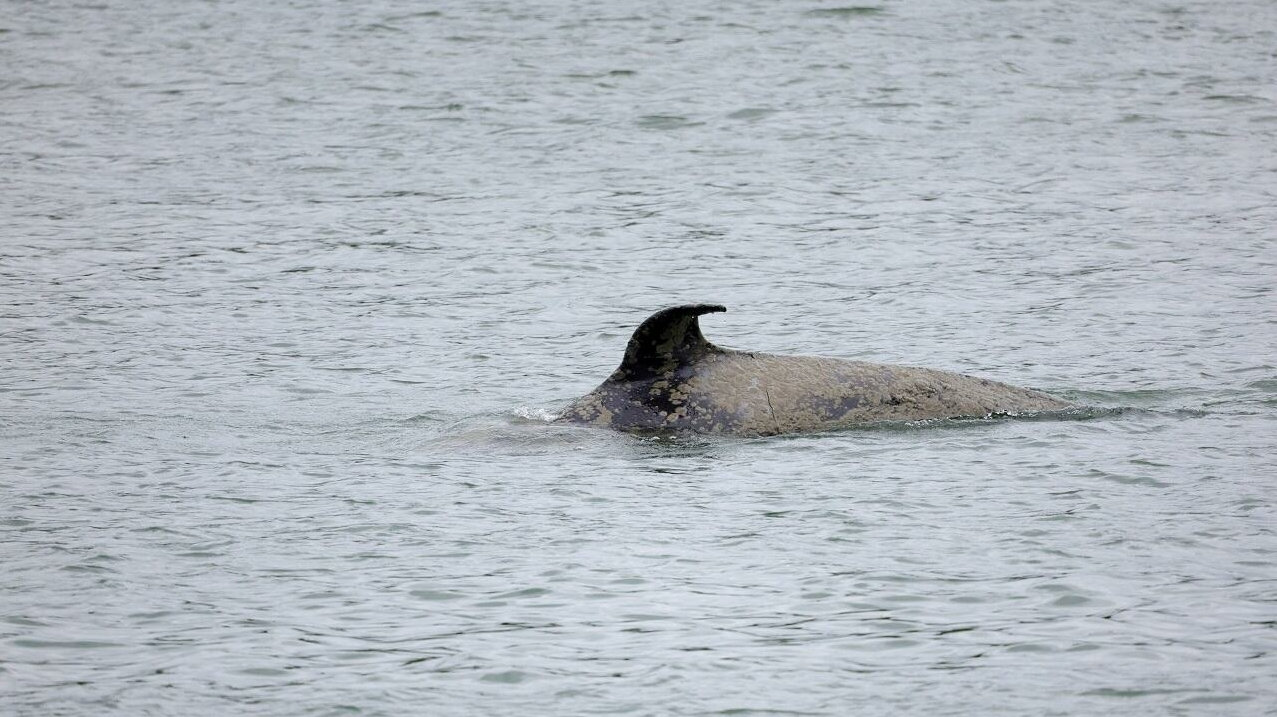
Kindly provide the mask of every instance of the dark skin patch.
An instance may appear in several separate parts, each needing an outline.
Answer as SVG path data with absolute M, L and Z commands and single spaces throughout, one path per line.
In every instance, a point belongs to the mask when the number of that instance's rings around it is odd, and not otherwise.
M 861 406 L 863 402 L 862 397 L 857 395 L 843 395 L 834 397 L 820 396 L 808 396 L 799 401 L 798 406 L 800 410 L 808 411 L 818 416 L 821 420 L 834 421 L 845 416 Z

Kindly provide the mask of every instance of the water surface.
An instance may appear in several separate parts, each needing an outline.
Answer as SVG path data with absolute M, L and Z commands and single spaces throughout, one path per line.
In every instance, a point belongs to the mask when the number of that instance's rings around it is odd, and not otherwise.
M 409 3 L 9 3 L 0 24 L 0 620 L 0 699 L 19 715 L 784 714 L 1269 714 L 1277 700 L 1277 440 L 1277 6 L 1269 2 L 999 2 Z M 701 323 L 711 341 L 735 348 L 924 365 L 1050 390 L 1088 408 L 1051 420 L 958 421 L 765 439 L 645 438 L 547 424 L 555 409 L 598 384 L 619 361 L 629 332 L 655 308 L 696 300 L 729 305 Z

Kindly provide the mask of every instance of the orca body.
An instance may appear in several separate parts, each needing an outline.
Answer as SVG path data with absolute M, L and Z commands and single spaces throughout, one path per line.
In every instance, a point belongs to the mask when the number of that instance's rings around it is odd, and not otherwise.
M 727 311 L 722 305 L 700 304 L 672 307 L 656 312 L 638 327 L 628 343 L 623 363 L 599 387 L 570 404 L 555 420 L 629 431 L 665 431 L 739 435 L 774 435 L 880 422 L 1022 414 L 1064 409 L 1070 404 L 1043 393 L 977 377 L 928 369 L 817 357 L 775 355 L 719 348 L 703 338 L 697 318 L 703 314 Z

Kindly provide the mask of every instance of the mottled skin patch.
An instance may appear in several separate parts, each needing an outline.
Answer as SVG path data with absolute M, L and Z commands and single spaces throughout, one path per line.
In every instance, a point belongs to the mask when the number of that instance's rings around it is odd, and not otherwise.
M 626 430 L 669 430 L 742 435 L 768 435 L 876 422 L 1026 413 L 1063 409 L 1070 404 L 1042 393 L 984 379 L 927 369 L 816 357 L 771 355 L 718 348 L 702 337 L 697 316 L 726 309 L 717 305 L 692 305 L 663 309 L 642 323 L 629 341 L 622 365 L 598 388 L 569 405 L 556 420 Z

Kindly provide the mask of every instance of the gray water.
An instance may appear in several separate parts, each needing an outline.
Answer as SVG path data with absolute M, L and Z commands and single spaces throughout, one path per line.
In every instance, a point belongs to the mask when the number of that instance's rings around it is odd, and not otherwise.
M 1225 2 L 758 2 L 22 2 L 0 2 L 0 710 L 15 715 L 1277 714 L 1277 3 Z M 599 383 L 618 362 L 631 329 L 655 308 L 694 300 L 730 306 L 701 323 L 709 339 L 727 347 L 922 365 L 1032 386 L 1078 401 L 1075 413 L 1036 420 L 963 420 L 764 439 L 631 436 L 548 424 L 555 410 Z

